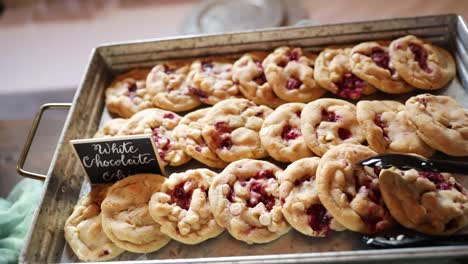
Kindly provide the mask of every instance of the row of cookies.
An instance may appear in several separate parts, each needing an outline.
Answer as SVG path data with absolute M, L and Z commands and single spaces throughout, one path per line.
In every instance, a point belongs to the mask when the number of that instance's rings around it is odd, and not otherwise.
M 155 174 L 138 174 L 127 177 L 111 185 L 93 185 L 91 191 L 79 200 L 72 213 L 65 223 L 64 230 L 66 240 L 79 259 L 86 261 L 105 261 L 116 257 L 126 251 L 138 253 L 147 253 L 155 251 L 166 245 L 172 238 L 187 244 L 195 244 L 220 234 L 224 230 L 216 224 L 209 207 L 207 193 L 215 173 L 207 169 L 197 169 L 179 173 L 174 173 L 168 178 Z
M 107 123 L 96 133 L 95 137 L 141 134 L 152 134 L 161 158 L 172 166 L 179 166 L 193 158 L 210 167 L 223 168 L 230 162 L 245 158 L 258 159 L 270 156 L 279 162 L 290 162 L 315 155 L 322 156 L 332 147 L 344 143 L 367 145 L 379 154 L 388 153 L 412 153 L 427 157 L 431 157 L 435 150 L 454 156 L 468 156 L 468 140 L 466 136 L 468 124 L 468 117 L 464 108 L 450 97 L 421 94 L 408 99 L 405 105 L 396 101 L 360 101 L 355 105 L 344 100 L 324 98 L 318 99 L 308 104 L 298 103 L 286 103 L 274 110 L 263 105 L 259 106 L 246 99 L 228 99 L 208 108 L 199 109 L 182 117 L 172 112 L 154 108 L 146 109 L 137 113 L 129 119 L 113 119 Z
M 468 140 L 467 136 L 468 120 L 467 110 L 450 97 L 427 94 L 420 94 L 409 99 L 405 104 L 395 101 L 384 100 L 366 101 L 360 101 L 355 105 L 344 100 L 323 98 L 314 101 L 306 105 L 299 103 L 288 103 L 277 108 L 265 120 L 260 131 L 260 136 L 263 146 L 274 159 L 283 162 L 290 162 L 313 155 L 322 156 L 334 146 L 346 143 L 367 145 L 373 150 L 380 154 L 387 153 L 412 153 L 427 157 L 433 156 L 435 149 L 452 156 L 468 156 Z
M 207 169 L 196 169 L 172 174 L 167 178 L 153 174 L 141 174 L 130 176 L 110 186 L 94 185 L 91 192 L 79 200 L 64 227 L 66 241 L 81 260 L 97 261 L 108 260 L 119 255 L 125 250 L 137 253 L 147 253 L 155 251 L 166 245 L 172 239 L 187 244 L 197 244 L 219 235 L 226 229 L 235 239 L 251 244 L 271 242 L 289 231 L 291 227 L 308 236 L 323 237 L 334 231 L 349 230 L 366 234 L 374 234 L 392 227 L 395 220 L 404 226 L 428 234 L 446 235 L 454 233 L 468 224 L 468 193 L 451 175 L 431 172 L 400 171 L 393 168 L 384 170 L 357 165 L 359 161 L 377 154 L 364 145 L 342 144 L 331 149 L 321 158 L 316 157 L 306 158 L 293 162 L 284 170 L 269 162 L 260 160 L 244 159 L 230 163 L 221 173 L 217 174 Z
M 270 53 L 261 51 L 247 53 L 236 60 L 235 57 L 215 57 L 185 61 L 171 61 L 159 63 L 151 69 L 136 69 L 118 76 L 106 90 L 106 104 L 109 111 L 121 117 L 128 118 L 138 111 L 153 107 L 179 112 L 194 109 L 203 103 L 213 105 L 225 99 L 244 97 L 258 104 L 275 108 L 287 102 L 302 102 L 307 103 L 320 97 L 328 90 L 342 98 L 359 99 L 362 94 L 367 95 L 374 93 L 377 89 L 390 94 L 406 93 L 416 88 L 430 90 L 441 88 L 455 76 L 456 70 L 454 60 L 449 52 L 426 41 L 410 35 L 388 42 L 365 42 L 352 47 L 328 47 L 317 55 L 306 52 L 300 48 L 280 47 Z

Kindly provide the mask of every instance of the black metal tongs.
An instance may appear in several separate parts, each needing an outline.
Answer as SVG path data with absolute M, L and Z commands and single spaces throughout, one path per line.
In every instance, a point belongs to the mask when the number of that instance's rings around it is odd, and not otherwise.
M 468 176 L 468 162 L 460 162 L 441 160 L 432 160 L 412 155 L 398 154 L 381 154 L 361 161 L 357 164 L 370 167 L 380 167 L 384 169 L 394 167 L 404 170 L 415 169 L 419 171 L 440 172 L 444 172 L 460 174 Z M 420 234 L 414 234 L 410 236 L 400 235 L 393 237 L 384 237 L 380 236 L 374 237 L 363 236 L 361 240 L 364 244 L 378 248 L 388 248 L 411 247 L 423 246 L 446 245 L 453 245 L 468 244 L 468 234 L 464 234 L 447 236 L 432 236 Z
M 393 237 L 381 237 L 383 236 L 371 237 L 365 236 L 361 237 L 361 242 L 367 245 L 378 248 L 391 248 L 414 247 L 425 246 L 448 245 L 468 245 L 468 234 L 464 234 L 445 236 L 433 236 L 418 234 L 409 236 L 405 235 L 400 235 Z
M 360 161 L 358 164 L 365 166 L 372 167 L 380 167 L 384 169 L 392 167 L 396 167 L 403 170 L 414 169 L 419 171 L 440 172 L 444 172 L 462 174 L 468 175 L 468 162 L 449 161 L 443 160 L 436 160 L 426 159 L 418 156 L 402 154 L 382 154 Z

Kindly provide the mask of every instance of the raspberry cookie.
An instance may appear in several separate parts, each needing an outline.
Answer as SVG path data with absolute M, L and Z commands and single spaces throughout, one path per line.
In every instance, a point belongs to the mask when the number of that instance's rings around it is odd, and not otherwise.
M 146 87 L 146 78 L 149 72 L 149 69 L 135 69 L 117 76 L 110 86 L 106 88 L 105 93 L 106 99 L 105 99 L 107 108 L 110 112 L 127 119 L 137 112 L 144 109 L 152 107 L 151 97 L 148 94 Z
M 456 156 L 468 156 L 468 109 L 465 109 L 453 99 L 447 96 L 437 96 L 429 94 L 420 94 L 420 95 L 412 97 L 406 101 L 406 109 L 409 119 L 415 127 L 419 136 L 430 146 L 449 155 Z
M 362 160 L 378 154 L 365 146 L 350 144 L 342 144 L 331 149 L 321 158 L 317 172 L 317 187 L 320 200 L 332 216 L 344 226 L 348 229 L 361 233 L 370 234 L 384 230 L 393 225 L 393 220 L 385 205 L 380 193 L 378 176 L 373 168 L 357 165 L 355 164 Z
M 418 135 L 415 128 L 410 123 L 405 112 L 405 107 L 402 103 L 395 101 L 384 101 L 361 101 L 357 103 L 357 118 L 363 130 L 370 148 L 380 154 L 391 152 L 392 153 L 414 153 L 426 157 L 430 157 L 434 153 L 434 149 L 427 145 Z
M 105 197 L 109 186 L 101 185 L 92 186 L 92 191 L 79 200 L 72 213 L 65 223 L 64 230 L 65 239 L 79 259 L 83 261 L 105 261 L 116 257 L 125 251 L 118 247 L 103 233 L 101 223 L 101 204 Z
M 281 99 L 292 102 L 309 102 L 322 96 L 326 91 L 320 88 L 314 79 L 314 66 L 316 55 L 314 55 L 303 52 L 301 48 L 279 47 L 263 61 L 263 67 L 265 71 L 266 78 L 274 91 Z
M 151 95 L 153 104 L 157 107 L 168 110 L 177 112 L 190 110 L 200 105 L 201 101 L 194 95 L 189 93 L 189 87 L 186 79 L 190 69 L 190 62 L 186 61 L 173 61 L 171 62 L 166 62 L 158 64 L 152 68 L 151 72 L 147 75 L 146 84 L 148 93 Z
M 155 251 L 166 245 L 171 239 L 160 231 L 161 226 L 152 219 L 148 210 L 148 203 L 153 193 L 160 191 L 161 187 L 165 180 L 163 176 L 152 174 L 137 174 L 123 179 L 117 182 L 110 188 L 106 197 L 101 205 L 102 213 L 102 226 L 105 234 L 119 247 L 131 252 L 140 253 L 146 253 Z
M 278 180 L 282 170 L 275 165 L 268 162 L 259 160 L 243 159 L 230 164 L 219 174 L 214 179 L 209 191 L 209 198 L 212 211 L 217 223 L 228 230 L 233 237 L 249 244 L 256 243 L 266 243 L 274 240 L 288 232 L 290 228 L 283 216 L 281 209 L 281 204 L 279 198 L 279 184 Z
M 371 84 L 364 80 L 353 74 L 350 59 L 351 48 L 325 48 L 319 55 L 316 60 L 315 64 L 314 77 L 320 86 L 343 98 L 357 99 L 361 97 L 362 94 L 367 95 L 374 93 L 376 90 Z
M 226 58 L 209 58 L 205 59 L 196 60 L 192 63 L 188 77 L 189 93 L 197 98 L 204 103 L 213 105 L 220 101 L 235 97 L 239 97 L 239 91 L 238 86 L 232 79 L 232 72 L 233 60 Z
M 149 203 L 149 211 L 153 219 L 161 225 L 161 231 L 176 240 L 185 244 L 197 244 L 211 238 L 216 237 L 225 230 L 216 223 L 211 212 L 208 197 L 208 193 L 212 180 L 216 173 L 206 169 L 195 169 L 180 173 L 171 174 L 162 187 L 160 191 L 153 194 Z
M 275 95 L 269 82 L 267 81 L 262 63 L 267 55 L 267 52 L 252 52 L 244 55 L 234 63 L 233 70 L 233 80 L 239 83 L 239 91 L 248 99 L 259 105 L 266 105 L 272 108 L 275 108 L 286 102 Z
M 452 234 L 468 225 L 468 194 L 464 188 L 459 184 L 455 180 L 450 174 L 429 172 L 419 172 L 415 170 L 402 171 L 392 168 L 381 171 L 379 181 L 383 198 L 393 217 L 402 225 L 408 228 L 413 229 L 426 234 L 435 235 L 447 235 Z
M 361 144 L 365 139 L 363 132 L 356 118 L 356 109 L 355 105 L 345 101 L 337 99 L 319 99 L 306 105 L 301 116 L 301 130 L 307 145 L 316 155 L 321 156 L 325 154 L 328 150 L 334 146 L 344 143 Z
M 287 221 L 294 228 L 305 235 L 323 237 L 329 234 L 333 230 L 341 231 L 345 228 L 333 218 L 322 204 L 319 199 L 316 186 L 316 172 L 320 159 L 316 157 L 300 159 L 294 162 L 288 166 L 282 175 L 280 189 L 280 198 L 283 204 L 282 211 Z
M 386 93 L 395 94 L 406 93 L 411 91 L 414 89 L 404 81 L 390 63 L 389 50 L 388 46 L 390 42 L 364 42 L 351 49 L 351 63 L 352 73 L 361 79 L 368 82 L 376 88 Z
M 205 123 L 204 119 L 211 108 L 204 108 L 192 112 L 184 116 L 174 130 L 173 135 L 184 148 L 185 152 L 193 158 L 206 165 L 216 168 L 223 168 L 227 166 L 227 162 L 220 159 L 214 151 L 209 148 L 202 136 L 202 130 Z
M 404 80 L 413 86 L 421 89 L 432 90 L 441 88 L 451 80 L 453 79 L 456 73 L 455 61 L 450 53 L 444 49 L 434 46 L 430 43 L 411 35 L 409 35 L 392 41 L 390 45 L 390 57 L 392 65 Z
M 184 146 L 173 137 L 172 132 L 179 122 L 181 117 L 174 113 L 156 108 L 150 108 L 139 112 L 130 118 L 125 126 L 119 131 L 118 135 L 152 134 L 158 150 L 158 154 L 160 155 L 161 159 L 173 166 L 179 166 L 189 161 L 190 157 L 184 151 Z
M 117 135 L 121 128 L 122 129 L 126 124 L 128 119 L 119 118 L 115 118 L 108 121 L 95 133 L 94 138 L 98 138 L 109 137 Z
M 292 162 L 301 158 L 313 156 L 313 154 L 307 146 L 301 132 L 301 121 L 300 116 L 305 104 L 299 103 L 288 103 L 279 107 L 270 114 L 265 120 L 260 131 L 260 138 L 263 146 L 270 156 L 279 161 L 284 162 Z
M 273 110 L 265 106 L 258 106 L 252 102 L 246 99 L 229 99 L 216 104 L 208 113 L 205 119 L 206 123 L 202 131 L 203 137 L 210 148 L 223 160 L 227 162 L 235 161 L 244 158 L 251 158 L 255 159 L 268 156 L 261 144 L 259 133 L 261 127 L 264 120 Z

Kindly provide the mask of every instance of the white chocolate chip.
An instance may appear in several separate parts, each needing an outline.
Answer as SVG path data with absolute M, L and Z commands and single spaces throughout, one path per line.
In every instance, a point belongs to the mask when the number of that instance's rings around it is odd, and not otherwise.
M 261 214 L 259 218 L 259 222 L 264 226 L 268 226 L 271 222 L 271 215 L 269 214 Z
M 242 207 L 240 203 L 234 203 L 230 205 L 229 210 L 231 214 L 235 216 L 240 215 L 242 211 Z
M 332 141 L 335 137 L 331 131 L 327 131 L 325 138 L 326 141 Z

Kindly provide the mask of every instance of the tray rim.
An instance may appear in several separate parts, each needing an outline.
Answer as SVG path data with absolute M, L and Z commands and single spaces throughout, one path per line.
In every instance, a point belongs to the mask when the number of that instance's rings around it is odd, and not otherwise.
M 260 29 L 222 33 L 193 35 L 170 37 L 154 38 L 139 40 L 104 43 L 92 49 L 86 66 L 80 82 L 73 98 L 72 105 L 66 119 L 52 158 L 43 187 L 43 191 L 39 200 L 39 204 L 34 213 L 33 220 L 25 238 L 25 243 L 21 251 L 18 259 L 19 263 L 31 263 L 25 258 L 30 246 L 32 237 L 39 218 L 41 209 L 50 183 L 52 173 L 56 165 L 60 151 L 60 147 L 64 144 L 67 144 L 64 139 L 72 121 L 71 117 L 75 110 L 81 93 L 85 86 L 86 81 L 90 78 L 90 70 L 92 67 L 92 62 L 96 60 L 101 60 L 105 61 L 102 54 L 103 49 L 121 46 L 159 42 L 232 36 L 253 33 L 286 31 L 300 29 L 310 29 L 327 28 L 345 26 L 356 26 L 370 24 L 374 22 L 384 23 L 420 19 L 444 19 L 451 20 L 449 27 L 460 27 L 464 30 L 467 30 L 467 25 L 463 17 L 457 14 L 442 14 L 436 15 L 392 18 L 352 22 L 309 26 L 292 26 Z M 432 257 L 449 257 L 468 256 L 468 245 L 464 246 L 446 246 L 430 247 L 414 248 L 361 250 L 303 253 L 279 254 L 247 256 L 215 257 L 179 259 L 164 259 L 142 260 L 118 261 L 110 261 L 110 263 L 209 263 L 217 262 L 242 263 L 246 262 L 251 263 L 263 263 L 267 262 L 276 263 L 283 263 L 283 261 L 298 263 L 307 262 L 338 262 L 363 261 L 362 257 L 367 257 L 364 261 L 381 260 L 414 259 L 418 259 Z M 450 32 L 451 35 L 457 32 Z

